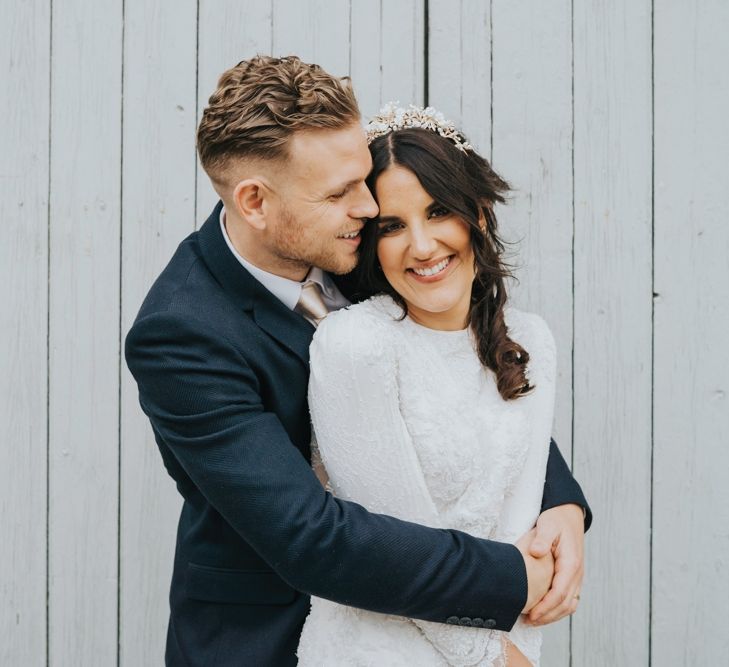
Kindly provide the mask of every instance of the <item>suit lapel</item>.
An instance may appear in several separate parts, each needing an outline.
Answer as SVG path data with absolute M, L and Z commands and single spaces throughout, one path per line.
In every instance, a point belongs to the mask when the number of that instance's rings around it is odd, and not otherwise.
M 216 280 L 236 305 L 243 310 L 252 314 L 253 319 L 262 330 L 294 353 L 307 365 L 309 361 L 309 347 L 315 328 L 297 313 L 293 312 L 254 278 L 240 263 L 229 250 L 220 228 L 220 214 L 223 202 L 219 202 L 208 219 L 197 233 L 203 259 Z
M 308 366 L 309 360 L 309 348 L 315 328 L 299 314 L 290 310 L 269 292 L 269 298 L 257 300 L 254 305 L 253 312 L 254 319 L 260 328 L 272 337 L 292 351 Z

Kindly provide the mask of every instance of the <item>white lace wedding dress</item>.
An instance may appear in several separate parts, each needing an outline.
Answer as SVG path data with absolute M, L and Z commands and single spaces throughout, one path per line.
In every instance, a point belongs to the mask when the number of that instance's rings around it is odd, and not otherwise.
M 555 355 L 553 338 L 542 318 L 510 308 L 504 312 L 510 336 L 529 352 L 528 376 L 536 389 L 527 397 L 505 402 L 498 393 L 493 373 L 480 366 L 469 331 L 439 331 L 425 328 L 406 318 L 401 320 L 402 311 L 389 297 L 381 296 L 329 315 L 316 332 L 311 348 L 310 410 L 319 451 L 336 496 L 360 503 L 369 510 L 439 528 L 456 528 L 482 538 L 513 542 L 533 526 L 539 513 L 548 457 L 554 403 Z M 305 623 L 298 650 L 300 667 L 466 666 L 497 667 L 504 665 L 505 636 L 535 665 L 539 664 L 541 631 L 518 621 L 509 633 L 408 619 L 356 609 L 313 597 L 311 612 Z

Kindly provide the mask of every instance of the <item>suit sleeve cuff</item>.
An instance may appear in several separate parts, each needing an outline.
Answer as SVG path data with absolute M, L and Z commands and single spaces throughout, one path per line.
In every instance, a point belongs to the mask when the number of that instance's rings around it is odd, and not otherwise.
M 497 623 L 495 629 L 506 631 L 511 630 L 527 603 L 528 591 L 528 583 L 526 567 L 523 556 L 517 547 L 511 544 L 505 544 L 506 547 L 504 557 L 508 559 L 509 563 L 508 569 L 513 574 L 513 581 L 511 589 L 514 593 L 513 598 L 513 606 L 503 609 L 501 613 L 496 619 Z

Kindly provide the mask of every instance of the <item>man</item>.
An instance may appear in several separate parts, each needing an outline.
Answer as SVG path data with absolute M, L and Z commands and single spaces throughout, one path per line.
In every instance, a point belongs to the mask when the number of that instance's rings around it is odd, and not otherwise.
M 206 223 L 183 242 L 148 294 L 126 342 L 126 359 L 139 386 L 141 406 L 149 417 L 165 464 L 183 497 L 170 597 L 171 610 L 166 657 L 168 665 L 292 665 L 310 594 L 375 611 L 440 622 L 509 629 L 522 611 L 535 605 L 532 618 L 548 623 L 575 610 L 582 573 L 583 508 L 589 526 L 587 503 L 554 444 L 551 450 L 541 516 L 533 543 L 528 535 L 516 546 L 478 539 L 456 531 L 435 530 L 372 513 L 326 493 L 310 468 L 310 430 L 307 406 L 308 348 L 317 321 L 329 311 L 348 303 L 329 274 L 346 275 L 356 264 L 360 229 L 378 210 L 364 182 L 372 165 L 350 84 L 296 58 L 255 58 L 224 72 L 201 121 L 197 136 L 200 160 L 221 199 Z M 552 552 L 557 573 L 552 582 Z

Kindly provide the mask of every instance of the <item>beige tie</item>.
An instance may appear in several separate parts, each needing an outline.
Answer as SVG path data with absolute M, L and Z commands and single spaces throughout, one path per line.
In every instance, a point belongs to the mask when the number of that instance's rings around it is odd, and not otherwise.
M 320 285 L 313 281 L 307 281 L 302 288 L 299 300 L 296 306 L 296 311 L 303 315 L 316 326 L 327 316 L 329 312 L 322 298 Z

